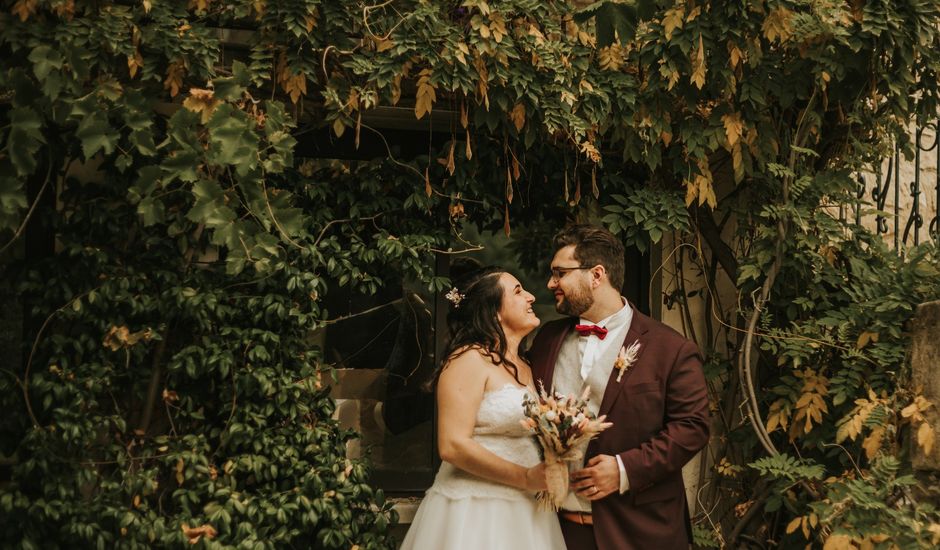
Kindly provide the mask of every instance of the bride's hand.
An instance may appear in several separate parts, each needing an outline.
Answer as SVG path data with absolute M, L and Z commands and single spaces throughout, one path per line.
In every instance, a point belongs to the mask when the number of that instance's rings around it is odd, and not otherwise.
M 527 469 L 525 473 L 526 490 L 535 492 L 536 491 L 543 491 L 547 489 L 546 474 L 546 466 L 544 462 L 542 462 L 537 465 Z

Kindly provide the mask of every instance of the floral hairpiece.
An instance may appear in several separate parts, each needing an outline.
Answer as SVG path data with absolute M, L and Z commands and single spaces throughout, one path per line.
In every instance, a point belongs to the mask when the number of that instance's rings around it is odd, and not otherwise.
M 446 295 L 445 293 L 445 298 L 452 303 L 455 309 L 458 308 L 460 303 L 467 295 L 460 293 L 456 287 L 453 287 Z

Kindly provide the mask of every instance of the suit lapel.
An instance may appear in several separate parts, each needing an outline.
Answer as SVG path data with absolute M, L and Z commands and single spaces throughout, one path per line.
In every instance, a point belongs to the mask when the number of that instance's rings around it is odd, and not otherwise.
M 599 416 L 608 414 L 621 393 L 621 389 L 625 384 L 640 362 L 647 347 L 647 333 L 649 329 L 648 319 L 634 308 L 632 321 L 626 336 L 621 344 L 621 349 L 625 346 L 629 346 L 636 342 L 640 343 L 636 362 L 625 371 L 618 383 L 617 379 L 619 372 L 616 368 L 612 369 L 605 390 L 599 411 Z

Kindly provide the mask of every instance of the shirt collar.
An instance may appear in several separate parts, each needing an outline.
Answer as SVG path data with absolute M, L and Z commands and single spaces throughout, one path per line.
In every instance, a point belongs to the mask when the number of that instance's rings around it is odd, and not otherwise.
M 632 318 L 632 309 L 628 302 L 625 298 L 621 297 L 624 306 L 618 311 L 596 323 L 590 321 L 583 318 L 579 318 L 579 323 L 603 327 L 609 330 L 616 330 L 628 323 Z

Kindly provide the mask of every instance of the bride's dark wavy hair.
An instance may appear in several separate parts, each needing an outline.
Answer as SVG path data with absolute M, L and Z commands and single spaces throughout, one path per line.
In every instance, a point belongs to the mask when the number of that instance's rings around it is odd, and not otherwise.
M 518 366 L 506 357 L 508 343 L 498 317 L 503 297 L 503 289 L 499 282 L 499 276 L 507 271 L 497 266 L 487 266 L 474 269 L 455 278 L 455 287 L 462 297 L 457 305 L 448 300 L 447 322 L 449 333 L 449 338 L 444 348 L 443 359 L 431 383 L 435 385 L 445 365 L 471 349 L 478 349 L 489 356 L 493 363 L 506 369 L 521 386 L 518 374 Z

